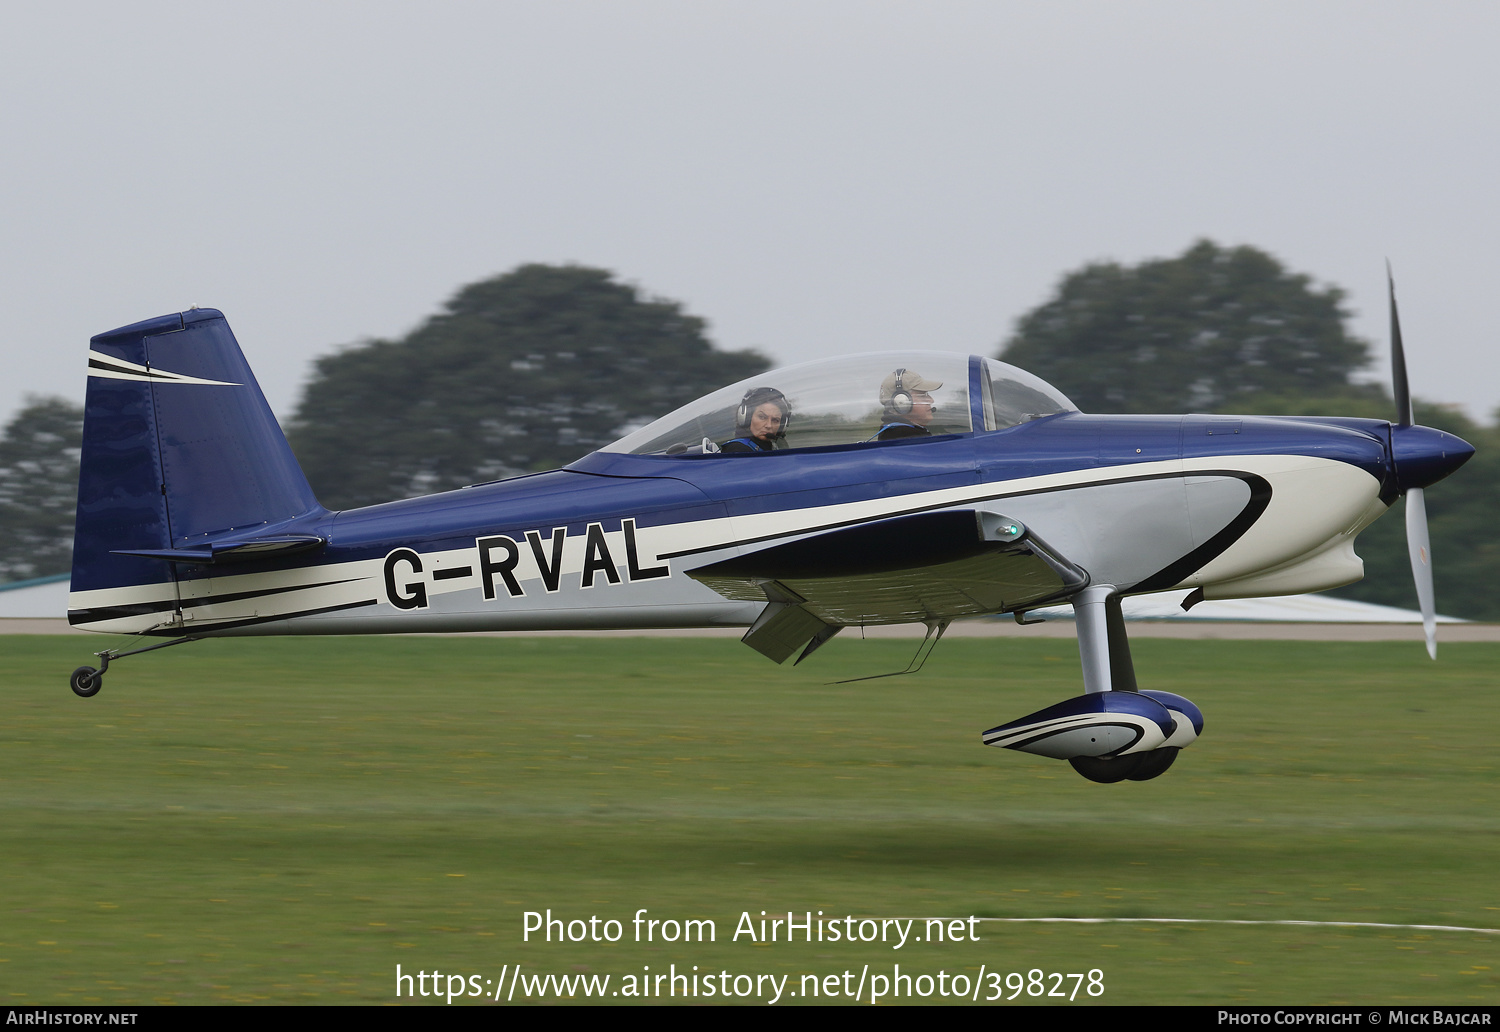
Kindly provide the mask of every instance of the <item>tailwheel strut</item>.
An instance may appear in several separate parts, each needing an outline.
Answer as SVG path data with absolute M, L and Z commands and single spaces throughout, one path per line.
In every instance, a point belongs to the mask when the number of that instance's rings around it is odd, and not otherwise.
M 81 698 L 90 698 L 97 694 L 102 686 L 103 676 L 112 661 L 126 657 L 185 643 L 200 640 L 200 637 L 189 636 L 136 649 L 125 651 L 109 649 L 94 654 L 101 659 L 100 667 L 82 666 L 75 669 L 69 677 L 70 689 Z

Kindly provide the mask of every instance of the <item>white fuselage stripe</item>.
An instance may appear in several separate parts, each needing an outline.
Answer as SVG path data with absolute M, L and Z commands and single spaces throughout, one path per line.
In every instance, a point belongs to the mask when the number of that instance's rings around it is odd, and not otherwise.
M 835 527 L 881 520 L 912 512 L 999 502 L 1006 498 L 1127 481 L 1220 471 L 1259 475 L 1274 483 L 1279 476 L 1341 467 L 1372 483 L 1374 479 L 1343 462 L 1297 455 L 1243 455 L 1169 460 L 1072 471 L 874 499 L 638 528 L 635 533 L 642 563 L 671 563 L 674 584 L 682 584 L 680 557 L 692 555 L 691 567 L 741 552 L 747 544 L 790 539 Z M 291 618 L 299 613 L 373 600 L 388 602 L 384 556 L 287 570 L 218 576 L 185 581 L 71 592 L 69 610 L 105 610 L 132 605 L 171 603 L 181 594 L 185 616 L 206 629 L 215 622 Z M 522 559 L 514 574 L 526 583 L 527 602 L 551 597 L 564 604 L 591 608 L 610 603 L 578 585 L 587 561 L 585 535 L 569 535 L 564 543 L 558 574 L 564 587 L 558 591 L 543 591 L 533 551 L 522 530 L 512 530 Z M 408 545 L 420 556 L 426 592 L 434 599 L 457 591 L 477 592 L 482 583 L 474 546 L 423 552 L 418 541 Z M 176 614 L 161 613 L 114 617 L 89 624 L 90 629 L 136 632 L 167 627 Z M 623 566 L 626 553 L 620 530 L 602 533 L 615 565 Z M 724 598 L 695 583 L 682 604 L 700 596 L 705 605 L 723 604 Z M 438 579 L 432 574 L 457 567 L 469 567 L 468 574 Z M 383 604 L 375 608 L 389 616 L 399 615 Z M 548 527 L 537 525 L 543 539 L 548 539 Z M 214 601 L 230 595 L 245 596 L 231 601 Z M 1049 528 L 1033 528 L 1045 538 Z

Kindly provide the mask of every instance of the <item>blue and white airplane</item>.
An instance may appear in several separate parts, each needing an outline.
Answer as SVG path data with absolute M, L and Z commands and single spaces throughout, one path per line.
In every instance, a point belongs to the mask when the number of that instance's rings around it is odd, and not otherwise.
M 924 352 L 870 354 L 775 369 L 708 395 L 561 469 L 337 513 L 317 502 L 221 313 L 199 308 L 130 325 L 92 338 L 69 616 L 76 628 L 171 639 L 142 649 L 101 651 L 102 666 L 76 669 L 70 687 L 81 697 L 96 695 L 111 659 L 168 645 L 217 636 L 745 626 L 744 643 L 776 662 L 808 655 L 845 627 L 924 622 L 931 647 L 952 619 L 1071 603 L 1076 612 L 1085 694 L 984 732 L 983 742 L 1066 760 L 1092 781 L 1146 780 L 1162 773 L 1203 728 L 1200 710 L 1181 696 L 1137 688 L 1119 601 L 1127 595 L 1190 587 L 1193 600 L 1304 593 L 1345 585 L 1363 576 L 1354 538 L 1405 493 L 1412 553 L 1431 651 L 1433 606 L 1422 490 L 1462 465 L 1473 448 L 1450 434 L 1413 424 L 1392 294 L 1393 360 L 1401 419 L 1085 415 L 1052 386 L 1017 368 L 978 356 Z

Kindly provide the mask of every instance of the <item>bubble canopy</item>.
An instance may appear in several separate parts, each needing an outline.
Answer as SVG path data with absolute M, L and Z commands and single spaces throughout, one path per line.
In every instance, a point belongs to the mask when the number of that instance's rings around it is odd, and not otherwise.
M 907 427 L 923 424 L 928 397 L 933 408 L 925 432 L 934 435 L 1003 429 L 1041 416 L 1077 410 L 1066 396 L 1041 379 L 1011 365 L 979 356 L 927 351 L 898 351 L 839 357 L 779 368 L 735 383 L 689 403 L 602 449 L 606 452 L 675 455 L 711 453 L 749 432 L 750 411 L 777 392 L 785 399 L 784 434 L 774 441 L 775 451 L 878 442 L 876 437 L 924 435 Z

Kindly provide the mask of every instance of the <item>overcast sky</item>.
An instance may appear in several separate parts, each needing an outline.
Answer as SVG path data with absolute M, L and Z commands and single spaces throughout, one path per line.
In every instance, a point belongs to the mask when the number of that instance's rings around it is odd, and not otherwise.
M 1063 274 L 1091 260 L 1176 256 L 1198 237 L 1268 249 L 1293 269 L 1347 289 L 1355 330 L 1385 355 L 1384 259 L 1396 267 L 1413 392 L 1488 417 L 1500 402 L 1492 291 L 1499 272 L 1500 6 L 1492 2 L 1081 3 L 651 0 L 492 2 L 141 3 L 113 1 L 0 6 L 0 209 L 5 213 L 0 294 L 8 375 L 0 385 L 0 416 L 14 412 L 28 392 L 82 398 L 87 338 L 108 328 L 199 304 L 224 310 L 278 414 L 290 414 L 314 357 L 360 339 L 406 333 L 464 284 L 533 261 L 599 265 L 706 318 L 720 347 L 757 347 L 779 361 L 908 346 L 993 353 L 1019 315 L 1046 299 Z

